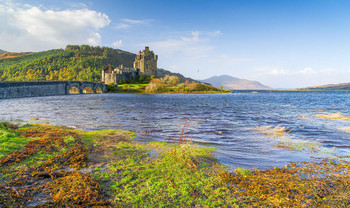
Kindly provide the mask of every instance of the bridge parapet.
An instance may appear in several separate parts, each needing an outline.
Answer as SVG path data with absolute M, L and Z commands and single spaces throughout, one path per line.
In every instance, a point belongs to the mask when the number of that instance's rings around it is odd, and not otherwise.
M 98 83 L 83 81 L 28 81 L 26 82 L 0 82 L 0 99 L 13 98 L 29 97 L 44 96 L 65 95 L 70 94 L 69 91 L 71 87 L 77 87 L 79 93 L 83 93 L 84 88 L 88 87 L 92 89 L 95 94 L 100 87 L 102 93 L 106 92 L 106 85 L 102 83 Z

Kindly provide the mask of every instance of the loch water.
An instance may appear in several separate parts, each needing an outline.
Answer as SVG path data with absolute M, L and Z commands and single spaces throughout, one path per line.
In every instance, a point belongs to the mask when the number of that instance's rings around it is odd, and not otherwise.
M 214 155 L 221 162 L 231 169 L 238 167 L 264 169 L 274 167 L 281 167 L 292 161 L 305 161 L 320 157 L 330 157 L 350 154 L 350 133 L 339 129 L 343 127 L 350 127 L 350 121 L 323 119 L 314 115 L 340 113 L 350 116 L 350 92 L 344 91 L 310 92 L 262 91 L 252 93 L 251 91 L 239 91 L 231 94 L 157 94 L 153 95 L 135 94 L 92 94 L 40 97 L 0 100 L 0 121 L 6 121 L 18 123 L 43 123 L 48 122 L 54 125 L 72 127 L 86 130 L 109 129 L 122 129 L 136 131 L 136 141 L 140 142 L 157 141 L 176 142 L 186 119 L 190 121 L 186 134 L 186 138 L 201 146 L 217 148 Z M 257 127 L 268 128 L 284 128 L 287 135 L 287 142 L 310 142 L 318 145 L 322 148 L 316 150 L 311 149 L 295 150 L 279 147 L 279 137 L 263 134 Z M 38 116 L 38 120 L 32 119 Z

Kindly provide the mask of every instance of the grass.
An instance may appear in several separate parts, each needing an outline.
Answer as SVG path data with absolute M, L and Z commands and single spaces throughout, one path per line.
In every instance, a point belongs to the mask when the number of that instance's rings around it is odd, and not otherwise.
M 180 136 L 179 143 L 171 145 L 164 142 L 153 142 L 141 144 L 131 141 L 135 133 L 120 130 L 86 131 L 75 130 L 63 127 L 32 125 L 17 127 L 6 124 L 0 127 L 6 132 L 1 136 L 9 140 L 16 138 L 27 139 L 27 143 L 22 142 L 16 149 L 10 150 L 0 160 L 0 207 L 30 207 L 34 206 L 45 207 L 350 207 L 350 167 L 349 158 L 340 158 L 332 160 L 324 159 L 314 162 L 291 163 L 283 168 L 275 168 L 267 170 L 250 170 L 242 168 L 238 168 L 229 173 L 212 155 L 215 149 L 201 148 L 184 140 L 186 132 L 184 128 Z M 276 128 L 269 127 L 279 134 L 284 134 L 288 129 L 280 127 Z
M 22 137 L 18 136 L 13 132 L 10 130 L 5 126 L 2 126 L 0 123 L 0 159 L 4 156 L 18 150 L 22 149 L 27 142 L 31 140 L 32 140 L 32 138 Z
M 117 86 L 123 89 L 127 89 L 131 88 L 132 89 L 137 89 L 146 87 L 148 84 L 121 84 L 123 85 L 119 85 Z
M 108 86 L 108 92 L 119 93 L 140 93 L 144 94 L 145 93 L 149 94 L 160 93 L 184 93 L 188 94 L 193 93 L 232 93 L 232 91 L 221 89 L 216 88 L 212 86 L 201 83 L 192 83 L 190 84 L 180 83 L 176 85 L 173 85 L 161 83 L 157 83 L 157 85 L 155 85 L 151 82 L 150 84 L 122 84 L 117 86 L 119 87 Z M 149 86 L 153 86 L 152 90 Z
M 209 174 L 216 171 L 221 172 L 223 171 L 222 167 L 209 168 L 206 159 L 211 158 L 212 149 L 204 149 L 195 147 L 189 144 L 185 144 L 180 146 L 170 146 L 158 147 L 162 150 L 160 156 L 153 160 L 148 157 L 146 152 L 149 147 L 145 147 L 134 144 L 121 144 L 116 147 L 116 153 L 127 156 L 125 160 L 117 161 L 112 163 L 108 170 L 111 177 L 118 176 L 118 180 L 110 184 L 109 189 L 115 203 L 120 206 L 125 207 L 159 207 L 166 206 L 170 207 L 179 206 L 193 206 L 200 205 L 208 207 L 227 206 L 235 206 L 235 201 L 233 196 L 220 180 L 213 174 Z M 100 175 L 96 174 L 97 178 L 101 177 L 106 179 L 106 175 L 104 172 Z

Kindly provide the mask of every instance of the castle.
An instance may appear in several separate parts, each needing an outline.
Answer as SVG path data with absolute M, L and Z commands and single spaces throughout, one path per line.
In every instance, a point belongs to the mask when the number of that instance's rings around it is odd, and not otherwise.
M 110 64 L 104 67 L 102 71 L 102 82 L 106 84 L 112 83 L 117 84 L 118 79 L 122 79 L 126 81 L 135 79 L 142 75 L 155 76 L 156 76 L 157 72 L 157 64 L 158 56 L 154 54 L 154 52 L 149 50 L 149 46 L 145 46 L 145 50 L 141 51 L 136 55 L 135 60 L 133 65 L 134 67 L 133 68 L 127 67 L 125 67 L 122 65 L 114 69 L 112 67 Z

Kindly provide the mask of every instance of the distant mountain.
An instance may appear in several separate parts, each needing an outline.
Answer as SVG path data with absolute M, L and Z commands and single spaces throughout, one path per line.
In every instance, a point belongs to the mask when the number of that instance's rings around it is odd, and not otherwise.
M 158 68 L 157 71 L 157 77 L 160 77 L 161 78 L 165 76 L 165 75 L 176 76 L 180 78 L 180 82 L 182 83 L 186 81 L 187 80 L 191 82 L 193 81 L 197 81 L 191 78 L 186 77 L 179 73 L 174 73 L 164 69 L 160 68 Z
M 332 84 L 317 86 L 302 88 L 298 88 L 298 90 L 350 90 L 350 83 L 342 83 L 338 84 Z
M 6 52 L 6 51 L 0 49 L 0 54 L 2 54 Z
M 272 89 L 269 87 L 264 85 L 257 81 L 253 81 L 242 79 L 237 78 L 227 75 L 223 75 L 219 76 L 214 76 L 210 78 L 201 81 L 209 83 L 215 87 L 220 88 L 222 85 L 224 89 L 231 90 L 267 90 Z

